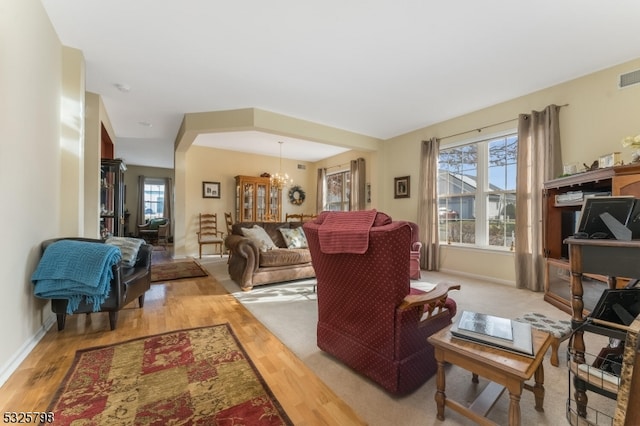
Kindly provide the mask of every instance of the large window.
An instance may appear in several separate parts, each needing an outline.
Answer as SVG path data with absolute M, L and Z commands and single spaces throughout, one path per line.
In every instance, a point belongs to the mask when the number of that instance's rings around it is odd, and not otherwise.
M 164 217 L 165 180 L 163 179 L 145 178 L 144 185 L 144 216 L 145 220 Z
M 481 247 L 511 247 L 514 240 L 515 224 L 517 137 L 515 131 L 507 134 L 483 140 L 464 143 L 445 149 L 441 149 L 439 154 L 438 183 L 439 218 L 440 240 L 444 242 L 475 245 Z
M 326 180 L 327 184 L 326 193 L 326 204 L 325 209 L 332 211 L 349 211 L 350 181 L 350 172 L 348 171 L 336 172 L 338 173 L 327 174 Z

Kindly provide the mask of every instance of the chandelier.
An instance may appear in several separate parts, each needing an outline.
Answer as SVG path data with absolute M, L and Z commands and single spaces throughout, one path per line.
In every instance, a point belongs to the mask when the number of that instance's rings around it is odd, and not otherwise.
M 280 190 L 289 185 L 293 183 L 293 181 L 286 173 L 282 174 L 282 146 L 283 142 L 279 140 L 280 148 L 280 164 L 279 171 L 276 173 L 271 175 L 270 180 L 271 186 L 276 188 Z

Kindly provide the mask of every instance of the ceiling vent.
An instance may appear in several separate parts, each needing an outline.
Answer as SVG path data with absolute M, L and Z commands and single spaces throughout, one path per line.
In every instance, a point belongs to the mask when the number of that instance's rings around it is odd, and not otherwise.
M 626 73 L 619 76 L 619 88 L 623 88 L 640 83 L 640 69 Z

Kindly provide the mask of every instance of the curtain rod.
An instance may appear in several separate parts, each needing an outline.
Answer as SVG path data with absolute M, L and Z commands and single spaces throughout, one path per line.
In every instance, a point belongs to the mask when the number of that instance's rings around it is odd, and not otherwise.
M 515 118 L 507 120 L 501 122 L 495 123 L 474 129 L 442 137 L 436 139 L 441 140 L 450 138 L 474 132 L 480 132 L 485 129 L 503 124 L 519 120 L 518 119 L 518 118 Z M 560 105 L 559 108 L 569 106 L 569 104 L 563 104 L 565 105 Z
M 346 162 L 348 163 L 344 163 L 336 165 L 325 167 L 325 169 L 329 169 L 342 167 L 345 166 L 350 165 L 350 162 Z

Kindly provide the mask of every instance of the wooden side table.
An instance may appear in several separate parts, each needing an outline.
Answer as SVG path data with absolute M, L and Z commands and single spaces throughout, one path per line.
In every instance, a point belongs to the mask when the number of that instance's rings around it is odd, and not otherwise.
M 428 337 L 428 341 L 435 347 L 435 357 L 438 365 L 437 376 L 437 391 L 435 397 L 437 408 L 437 418 L 444 421 L 444 410 L 446 406 L 482 425 L 495 424 L 485 417 L 506 388 L 509 392 L 510 401 L 509 410 L 509 426 L 521 425 L 520 400 L 523 388 L 534 392 L 536 411 L 543 411 L 544 389 L 544 373 L 542 361 L 551 343 L 551 336 L 547 333 L 532 328 L 533 343 L 535 356 L 534 358 L 516 354 L 496 348 L 459 339 L 452 337 L 448 327 Z M 471 405 L 467 407 L 455 401 L 446 398 L 445 387 L 445 363 L 456 365 L 473 373 L 473 381 L 477 383 L 479 375 L 492 381 Z M 536 380 L 534 386 L 524 383 L 532 377 Z

